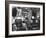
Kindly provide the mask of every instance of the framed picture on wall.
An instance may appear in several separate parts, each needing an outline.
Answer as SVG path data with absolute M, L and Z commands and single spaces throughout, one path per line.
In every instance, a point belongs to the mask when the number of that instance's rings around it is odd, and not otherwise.
M 6 37 L 9 36 L 7 37 L 12 37 L 25 36 L 31 36 L 44 35 L 45 33 L 45 3 L 37 2 L 29 2 L 15 1 L 6 1 L 5 4 L 6 8 L 5 6 L 5 20 L 6 26 L 5 24 L 6 29 L 5 27 L 6 31 L 5 29 L 6 35 L 5 33 Z

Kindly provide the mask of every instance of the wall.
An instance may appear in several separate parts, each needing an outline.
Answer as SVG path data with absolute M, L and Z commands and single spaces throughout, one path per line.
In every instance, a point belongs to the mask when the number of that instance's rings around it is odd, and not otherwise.
M 0 0 L 0 38 L 5 38 L 5 0 Z M 16 37 L 16 38 L 46 38 L 46 33 L 45 33 L 45 36 L 31 36 L 32 37 L 28 36 L 28 37 Z M 25 1 L 31 1 L 31 2 L 46 2 L 46 0 L 25 0 Z M 17 1 L 24 1 L 24 0 L 17 0 Z M 46 7 L 46 4 L 45 4 L 45 7 Z M 45 16 L 46 16 L 46 13 L 45 13 Z M 45 18 L 46 19 L 46 17 Z M 45 24 L 46 25 L 46 23 Z M 46 30 L 45 31 L 46 32 Z M 14 1 L 15 1 L 15 0 Z M 46 9 L 46 8 L 45 8 Z M 46 20 L 45 21 L 46 21 Z M 46 27 L 46 26 L 45 27 Z M 45 28 L 46 29 L 46 28 Z

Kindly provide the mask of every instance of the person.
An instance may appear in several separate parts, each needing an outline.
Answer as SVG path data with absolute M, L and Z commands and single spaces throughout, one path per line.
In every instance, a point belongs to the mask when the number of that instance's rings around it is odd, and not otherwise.
M 14 18 L 17 14 L 17 12 L 16 7 L 12 9 L 12 15 Z

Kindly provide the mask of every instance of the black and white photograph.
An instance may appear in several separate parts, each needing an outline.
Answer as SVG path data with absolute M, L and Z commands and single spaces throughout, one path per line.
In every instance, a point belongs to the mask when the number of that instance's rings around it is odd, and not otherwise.
M 35 30 L 40 30 L 40 8 L 37 8 L 33 7 L 35 8 L 31 7 L 33 8 L 29 7 L 13 7 L 12 10 L 12 31 L 22 31 Z
M 44 28 L 43 24 L 44 25 L 43 21 L 44 23 L 43 14 L 44 10 L 43 12 L 44 7 L 43 9 L 43 4 L 39 4 L 41 3 L 37 4 L 36 3 L 34 4 L 30 4 L 26 3 L 28 4 L 24 3 L 25 4 L 21 3 L 10 3 L 8 7 L 9 16 L 7 17 L 9 18 L 8 23 L 8 32 L 9 34 L 7 35 L 22 35 L 26 34 L 24 35 L 28 34 L 26 35 L 31 34 L 37 34 L 35 35 L 39 34 L 43 34 L 44 30 L 43 26 Z

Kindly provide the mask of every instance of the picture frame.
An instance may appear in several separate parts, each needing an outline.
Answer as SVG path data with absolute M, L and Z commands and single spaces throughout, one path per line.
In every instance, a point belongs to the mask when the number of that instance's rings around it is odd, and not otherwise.
M 5 1 L 5 35 L 6 37 L 22 37 L 22 36 L 40 36 L 40 35 L 45 35 L 45 3 L 42 3 L 43 2 Z M 24 21 L 24 23 L 23 22 L 21 22 L 23 24 L 24 27 L 21 28 L 20 26 L 18 26 L 19 24 L 18 23 L 20 23 L 20 21 L 19 20 L 23 18 L 19 18 L 21 16 L 23 17 L 23 16 L 26 18 L 26 16 L 23 15 L 26 15 L 25 13 L 27 13 L 28 10 L 29 15 L 32 15 L 28 19 L 31 18 L 31 26 L 30 26 L 30 24 L 29 25 L 27 25 L 27 27 L 26 27 L 26 25 L 24 26 L 24 24 L 28 24 L 27 22 Z M 14 15 L 16 14 L 16 11 L 17 11 L 17 14 L 19 12 L 20 16 L 18 15 L 18 17 Z M 16 19 L 19 19 L 18 21 L 15 21 Z M 38 15 L 38 19 L 37 19 L 37 15 Z M 39 23 L 35 23 L 35 21 Z M 20 14 L 21 13 L 23 12 L 23 14 Z M 16 30 L 16 28 L 18 29 Z M 33 23 L 32 20 L 33 20 Z M 18 30 L 19 27 L 19 30 Z M 37 12 L 39 12 L 37 13 Z M 13 20 L 13 19 L 15 19 Z M 34 20 L 36 20 L 34 21 Z M 16 24 L 18 24 L 16 25 Z M 33 26 L 31 27 L 31 26 Z M 24 28 L 25 27 L 25 29 Z M 34 28 L 34 27 L 36 27 Z M 23 10 L 23 11 L 22 10 Z M 15 13 L 14 13 L 15 12 Z M 28 15 L 27 15 L 28 16 Z M 29 22 L 30 23 L 30 22 Z M 14 25 L 15 24 L 15 25 Z M 20 25 L 21 25 L 21 24 Z M 38 25 L 38 26 L 37 25 Z M 37 26 L 37 27 L 36 26 Z M 30 27 L 30 28 L 29 27 Z M 27 28 L 27 29 L 26 29 Z

